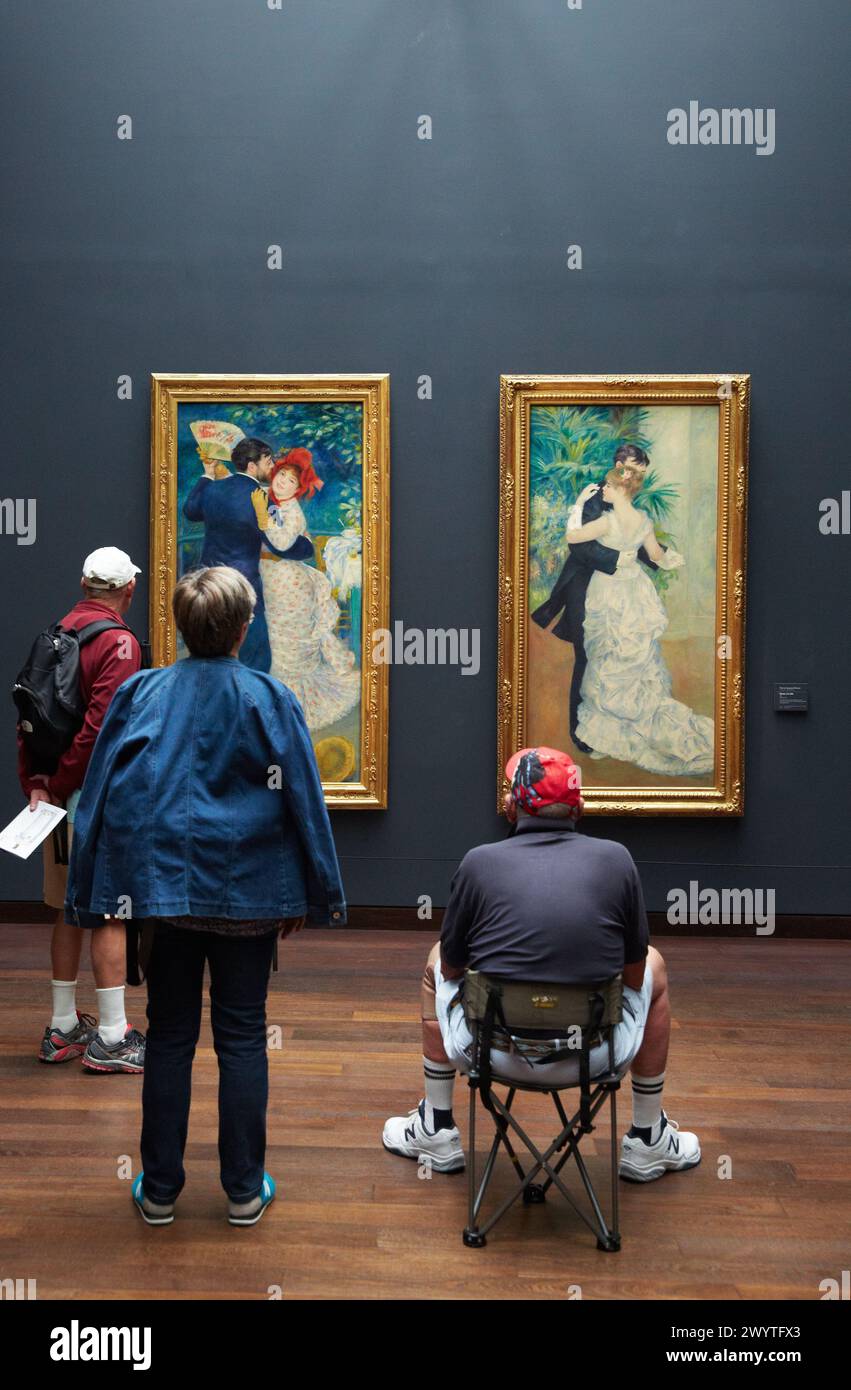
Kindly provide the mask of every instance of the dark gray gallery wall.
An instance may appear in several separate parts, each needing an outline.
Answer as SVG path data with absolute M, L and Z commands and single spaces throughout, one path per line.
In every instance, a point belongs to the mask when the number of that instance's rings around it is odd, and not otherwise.
M 3 0 L 3 432 L 1 497 L 37 498 L 37 541 L 28 547 L 0 534 L 3 687 L 7 690 L 35 631 L 71 605 L 83 555 L 104 542 L 122 545 L 147 568 L 150 371 L 248 372 L 390 371 L 392 410 L 392 615 L 409 625 L 481 628 L 483 669 L 475 679 L 443 667 L 391 671 L 390 810 L 334 815 L 349 898 L 353 903 L 410 904 L 423 892 L 443 903 L 453 867 L 469 845 L 501 833 L 494 809 L 498 388 L 499 372 L 749 371 L 753 378 L 748 576 L 746 814 L 742 821 L 594 820 L 588 831 L 622 838 L 640 863 L 651 908 L 662 908 L 670 886 L 774 887 L 777 913 L 849 911 L 849 537 L 819 534 L 819 501 L 851 487 L 847 362 L 840 326 L 847 303 L 843 100 L 850 68 L 846 0 L 583 0 L 364 0 L 201 0 Z M 666 113 L 695 99 L 705 106 L 774 107 L 777 151 L 668 145 Z M 11 700 L 0 752 L 0 823 L 18 809 Z M 0 899 L 38 898 L 39 869 L 2 856 Z M 812 709 L 805 717 L 772 713 L 771 681 L 810 681 Z M 148 627 L 144 579 L 132 618 L 141 634 Z M 283 270 L 266 269 L 268 244 L 284 246 Z M 566 246 L 582 245 L 584 269 L 566 269 Z M 132 375 L 132 401 L 116 399 L 117 376 Z M 133 141 L 116 139 L 117 117 L 132 116 Z M 433 376 L 433 400 L 418 400 L 417 377 Z M 433 139 L 417 139 L 417 118 L 431 115 Z

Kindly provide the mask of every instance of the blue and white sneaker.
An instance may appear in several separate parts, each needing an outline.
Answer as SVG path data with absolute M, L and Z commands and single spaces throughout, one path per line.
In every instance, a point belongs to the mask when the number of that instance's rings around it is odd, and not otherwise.
M 276 1194 L 276 1185 L 269 1173 L 264 1173 L 263 1182 L 260 1195 L 246 1203 L 228 1202 L 228 1218 L 229 1224 L 237 1226 L 250 1226 L 256 1224 L 261 1218 L 266 1209 L 274 1199 Z
M 147 1224 L 158 1226 L 170 1224 L 174 1221 L 174 1203 L 163 1205 L 154 1203 L 146 1197 L 143 1187 L 143 1175 L 141 1171 L 132 1182 L 132 1196 L 134 1203 Z
M 663 1110 L 660 1134 L 654 1142 L 649 1143 L 639 1135 L 628 1134 L 623 1138 L 619 1174 L 625 1180 L 635 1182 L 648 1182 L 659 1178 L 669 1171 L 682 1171 L 696 1166 L 702 1160 L 698 1138 L 695 1134 L 679 1130 L 677 1123 L 667 1118 Z

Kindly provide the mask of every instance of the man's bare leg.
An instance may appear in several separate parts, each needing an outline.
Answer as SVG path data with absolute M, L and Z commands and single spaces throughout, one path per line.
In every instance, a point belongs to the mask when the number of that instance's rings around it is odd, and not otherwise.
M 126 930 L 122 922 L 108 921 L 92 930 L 91 954 L 96 986 L 100 989 L 124 987 L 126 975 Z
M 696 1135 L 679 1131 L 667 1118 L 661 1105 L 669 1046 L 671 1018 L 667 971 L 663 957 L 655 948 L 649 947 L 647 962 L 652 972 L 652 994 L 641 1045 L 631 1065 L 633 1123 L 623 1142 L 620 1169 L 621 1176 L 634 1181 L 651 1181 L 672 1170 L 694 1167 L 700 1160 L 700 1149 Z
M 454 1068 L 446 1054 L 436 1013 L 436 991 L 435 968 L 440 958 L 440 946 L 438 941 L 433 947 L 428 956 L 422 981 L 421 998 L 422 1038 L 424 1057 L 442 1068 Z
M 641 1046 L 633 1061 L 631 1068 L 632 1073 L 644 1077 L 664 1072 L 667 1060 L 670 1036 L 670 1005 L 667 972 L 665 962 L 659 951 L 651 946 L 648 950 L 647 962 L 651 967 L 653 982 L 651 1001 Z
M 98 1032 L 106 1046 L 113 1046 L 123 1039 L 128 1027 L 125 1011 L 126 950 L 126 929 L 123 922 L 109 921 L 92 929 L 91 954 L 98 1002 L 99 1020 Z
M 58 981 L 75 981 L 77 978 L 83 943 L 83 929 L 74 924 L 67 924 L 64 919 L 64 911 L 59 911 L 53 929 L 51 941 L 51 959 L 53 978 Z
M 77 1029 L 76 990 L 83 940 L 83 931 L 77 925 L 65 923 L 63 911 L 59 909 L 51 936 L 52 998 L 52 1011 L 50 1031 L 70 1035 Z M 55 1049 L 49 1046 L 48 1052 L 52 1060 Z M 65 1060 L 64 1050 L 60 1046 L 61 1059 Z
M 406 1157 L 427 1161 L 437 1171 L 461 1171 L 465 1165 L 460 1136 L 452 1116 L 452 1100 L 455 1078 L 455 1067 L 446 1054 L 436 1013 L 436 991 L 435 968 L 440 958 L 440 948 L 437 942 L 429 954 L 421 984 L 421 1016 L 425 1098 L 416 1110 L 408 1115 L 391 1117 L 384 1126 L 383 1141 L 385 1148 Z
M 52 1001 L 51 1021 L 43 1035 L 38 1055 L 40 1060 L 47 1063 L 62 1063 L 79 1058 L 95 1035 L 96 1029 L 93 1018 L 78 1013 L 76 999 L 77 981 L 84 934 L 80 927 L 65 922 L 63 910 L 59 910 L 51 933 Z M 55 898 L 47 904 L 54 907 Z
M 432 1132 L 445 1128 L 454 1128 L 452 1105 L 455 1076 L 455 1067 L 446 1054 L 436 1013 L 436 990 L 435 969 L 440 959 L 440 946 L 437 942 L 429 953 L 422 981 L 421 1002 L 423 1057 L 425 1084 L 425 1110 L 423 1118 L 426 1127 Z

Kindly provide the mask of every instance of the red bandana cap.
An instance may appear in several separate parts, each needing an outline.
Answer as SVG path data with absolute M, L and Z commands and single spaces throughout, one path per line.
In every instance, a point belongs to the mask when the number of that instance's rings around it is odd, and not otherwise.
M 533 815 L 543 807 L 559 803 L 578 808 L 581 797 L 581 771 L 567 753 L 544 746 L 520 750 L 511 757 L 506 765 L 505 774 L 511 786 L 511 794 L 517 806 Z

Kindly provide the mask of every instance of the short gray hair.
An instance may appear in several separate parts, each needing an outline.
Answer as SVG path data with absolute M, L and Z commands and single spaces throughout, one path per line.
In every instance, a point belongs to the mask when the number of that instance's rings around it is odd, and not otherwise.
M 580 808 L 576 805 L 571 805 L 564 803 L 551 803 L 540 808 L 537 812 L 531 813 L 518 806 L 517 810 L 518 818 L 545 819 L 565 819 L 578 820 L 581 813 Z
M 172 607 L 177 626 L 191 654 L 197 657 L 213 657 L 230 655 L 244 625 L 251 619 L 256 602 L 256 595 L 250 583 L 239 571 L 227 566 L 215 566 L 188 572 L 177 584 L 172 597 Z
M 120 586 L 99 585 L 90 583 L 84 576 L 82 581 L 83 589 L 86 598 L 95 601 L 108 601 L 125 594 L 131 583 L 135 584 L 135 578 Z

